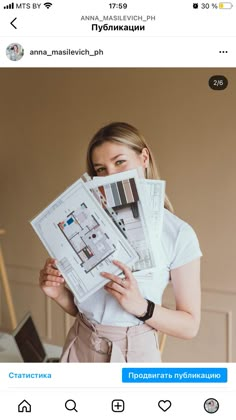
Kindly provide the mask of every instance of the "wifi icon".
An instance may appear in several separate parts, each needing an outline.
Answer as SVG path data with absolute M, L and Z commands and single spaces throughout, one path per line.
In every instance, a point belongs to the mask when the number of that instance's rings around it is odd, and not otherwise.
M 48 9 L 52 6 L 52 3 L 48 2 L 47 2 L 43 4 L 45 5 L 44 6 Z

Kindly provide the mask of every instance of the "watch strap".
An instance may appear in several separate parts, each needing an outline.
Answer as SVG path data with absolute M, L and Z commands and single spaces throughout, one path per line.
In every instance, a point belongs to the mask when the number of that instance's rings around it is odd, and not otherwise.
M 153 314 L 155 307 L 155 303 L 151 301 L 148 299 L 146 299 L 148 304 L 147 306 L 147 310 L 145 314 L 144 315 L 139 317 L 140 316 L 136 316 L 139 320 L 144 322 L 145 321 L 149 319 L 153 316 Z

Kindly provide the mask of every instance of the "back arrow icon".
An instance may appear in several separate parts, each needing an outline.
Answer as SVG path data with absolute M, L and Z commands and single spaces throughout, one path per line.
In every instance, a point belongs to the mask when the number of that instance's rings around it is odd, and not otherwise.
M 14 18 L 10 23 L 16 30 L 18 28 L 13 24 L 16 20 L 18 18 Z

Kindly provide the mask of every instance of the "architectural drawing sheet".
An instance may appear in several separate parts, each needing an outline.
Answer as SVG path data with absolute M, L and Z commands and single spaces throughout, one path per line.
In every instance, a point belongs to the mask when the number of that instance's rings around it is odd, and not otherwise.
M 148 222 L 149 230 L 152 236 L 152 240 L 154 241 L 155 250 L 160 240 L 162 231 L 163 223 L 164 211 L 165 189 L 165 181 L 161 180 L 141 179 L 140 182 L 143 186 L 143 191 L 145 194 L 148 205 L 146 209 L 147 213 L 149 214 L 147 218 Z
M 90 189 L 100 201 L 100 205 L 105 206 L 112 210 L 115 224 L 119 226 L 124 235 L 129 241 L 139 256 L 139 260 L 134 264 L 133 271 L 144 271 L 156 268 L 158 263 L 157 250 L 158 245 L 157 240 L 161 232 L 164 206 L 164 195 L 165 181 L 147 180 L 139 178 L 138 170 L 131 170 L 104 177 L 95 177 L 87 183 Z
M 100 273 L 105 271 L 120 275 L 120 269 L 112 263 L 113 258 L 119 260 L 131 267 L 138 259 L 137 253 L 132 246 L 117 228 L 89 190 L 81 179 L 79 179 L 45 209 L 30 222 L 32 226 L 51 256 L 57 259 L 57 265 L 76 298 L 80 303 L 108 282 Z

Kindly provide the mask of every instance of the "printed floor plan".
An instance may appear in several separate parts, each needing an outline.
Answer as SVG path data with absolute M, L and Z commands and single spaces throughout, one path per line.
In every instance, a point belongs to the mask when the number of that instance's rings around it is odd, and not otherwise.
M 78 256 L 81 260 L 81 265 L 87 273 L 109 256 L 115 252 L 115 246 L 107 234 L 101 228 L 98 221 L 96 219 L 91 213 L 84 203 L 82 203 L 80 208 L 68 215 L 66 219 L 58 224 L 59 227 Z

